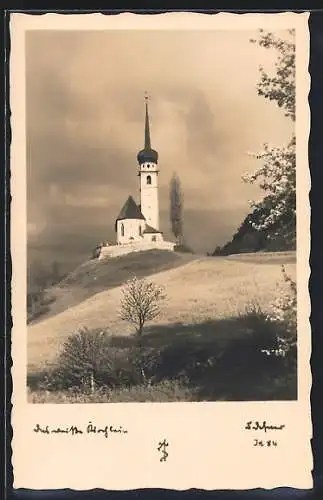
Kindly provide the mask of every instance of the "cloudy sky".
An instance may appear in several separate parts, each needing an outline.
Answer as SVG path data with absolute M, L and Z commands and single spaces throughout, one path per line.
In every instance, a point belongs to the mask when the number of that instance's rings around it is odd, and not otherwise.
M 162 231 L 169 237 L 169 180 L 174 171 L 180 176 L 184 194 L 186 240 L 197 251 L 210 251 L 230 238 L 248 211 L 248 200 L 259 195 L 257 189 L 242 183 L 240 175 L 258 166 L 246 153 L 259 150 L 264 142 L 279 144 L 287 142 L 292 133 L 291 124 L 275 106 L 257 95 L 256 84 L 259 78 L 259 64 L 272 71 L 276 54 L 250 43 L 250 38 L 256 36 L 256 32 L 238 31 L 90 31 L 29 31 L 26 36 L 27 175 L 28 193 L 28 239 L 30 259 L 37 253 L 44 261 L 51 259 L 80 260 L 102 239 L 114 240 L 114 220 L 128 195 L 133 194 L 139 202 L 136 154 L 143 147 L 144 129 L 144 93 L 147 89 L 151 96 L 150 106 L 152 145 L 160 154 L 160 202 Z

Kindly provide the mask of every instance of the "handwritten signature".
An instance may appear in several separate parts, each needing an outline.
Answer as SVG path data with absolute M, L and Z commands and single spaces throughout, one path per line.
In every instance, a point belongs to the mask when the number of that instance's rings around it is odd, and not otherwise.
M 285 424 L 275 425 L 270 425 L 265 421 L 261 422 L 257 421 L 248 421 L 245 427 L 246 430 L 253 430 L 257 431 L 258 430 L 266 432 L 270 430 L 281 430 L 285 428 Z
M 163 455 L 162 456 L 160 459 L 161 462 L 166 460 L 169 454 L 168 453 L 165 448 L 169 446 L 169 443 L 168 443 L 165 438 L 163 441 L 159 442 L 158 449 L 158 451 L 161 451 Z
M 62 427 L 57 427 L 51 428 L 49 425 L 41 426 L 38 422 L 33 430 L 36 434 L 37 433 L 48 435 L 53 434 L 62 434 L 76 436 L 74 435 L 91 434 L 100 434 L 107 438 L 108 438 L 109 434 L 126 434 L 129 432 L 121 426 L 106 425 L 102 427 L 94 426 L 90 420 L 88 425 L 83 429 L 75 425 Z

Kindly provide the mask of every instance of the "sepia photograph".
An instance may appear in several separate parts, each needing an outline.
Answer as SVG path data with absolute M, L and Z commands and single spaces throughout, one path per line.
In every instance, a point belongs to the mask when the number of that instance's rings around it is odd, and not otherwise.
M 295 83 L 295 30 L 173 31 L 78 31 L 42 30 L 26 32 L 26 74 L 27 262 L 27 374 L 28 402 L 37 403 L 171 402 L 297 400 L 296 184 Z
M 11 205 L 12 310 L 12 445 L 15 488 L 88 490 L 95 488 L 122 490 L 144 488 L 224 490 L 285 487 L 310 488 L 312 484 L 310 389 L 311 385 L 311 346 L 309 280 L 310 229 L 308 146 L 310 119 L 308 96 L 310 88 L 308 14 L 207 14 L 175 12 L 159 15 L 117 14 L 15 14 L 10 21 Z M 25 449 L 33 450 L 26 460 Z

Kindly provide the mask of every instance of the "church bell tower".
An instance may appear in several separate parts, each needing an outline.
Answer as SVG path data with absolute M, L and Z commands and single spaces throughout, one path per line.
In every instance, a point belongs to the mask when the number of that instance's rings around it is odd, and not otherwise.
M 138 153 L 137 158 L 139 166 L 138 174 L 140 181 L 140 189 L 141 211 L 146 220 L 147 224 L 158 231 L 159 231 L 159 210 L 158 187 L 158 153 L 151 148 L 150 128 L 148 106 L 148 97 L 146 93 L 145 98 L 145 137 L 144 148 Z

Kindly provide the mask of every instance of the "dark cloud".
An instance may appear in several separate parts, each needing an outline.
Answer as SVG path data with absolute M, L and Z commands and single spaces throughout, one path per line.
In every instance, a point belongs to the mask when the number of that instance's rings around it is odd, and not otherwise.
M 249 43 L 249 39 L 255 33 L 239 32 L 165 32 L 152 31 L 101 32 L 28 32 L 26 39 L 27 167 L 29 247 L 40 251 L 70 255 L 92 248 L 98 241 L 114 238 L 114 220 L 129 193 L 139 199 L 136 154 L 143 145 L 143 92 L 149 90 L 153 98 L 150 106 L 152 141 L 160 156 L 160 200 L 162 229 L 169 235 L 168 198 L 169 179 L 175 170 L 180 177 L 185 197 L 185 227 L 189 243 L 199 251 L 207 251 L 229 239 L 248 210 L 248 200 L 258 191 L 241 183 L 241 175 L 256 166 L 247 158 L 246 151 L 259 149 L 263 142 L 282 142 L 290 136 L 291 128 L 288 122 L 274 105 L 257 96 L 256 87 L 259 64 L 272 66 L 272 53 Z

